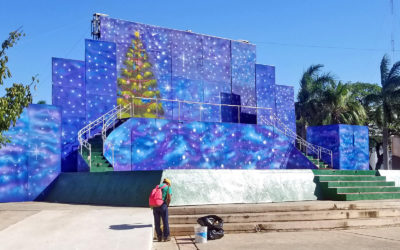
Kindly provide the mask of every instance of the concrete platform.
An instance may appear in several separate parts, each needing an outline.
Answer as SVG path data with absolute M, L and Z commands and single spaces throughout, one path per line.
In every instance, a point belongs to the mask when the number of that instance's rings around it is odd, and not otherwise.
M 67 249 L 134 249 L 142 250 L 151 249 L 152 239 L 153 218 L 151 209 L 147 208 L 117 207 L 113 207 L 82 205 L 76 205 L 34 202 L 26 202 L 22 203 L 0 203 L 0 238 L 1 240 L 0 249 L 17 249 L 21 250 L 28 249 L 56 249 L 60 250 Z
M 197 224 L 197 218 L 212 214 L 220 216 L 224 221 L 224 229 L 227 234 L 275 231 L 293 231 L 312 230 L 345 229 L 367 227 L 395 226 L 400 225 L 400 200 L 379 200 L 373 201 L 369 200 L 367 201 L 317 201 L 295 202 L 270 203 L 258 204 L 231 204 L 213 205 L 193 206 L 171 207 L 169 211 L 170 216 L 169 220 L 170 224 L 171 234 L 175 236 L 183 236 L 193 234 L 194 228 Z

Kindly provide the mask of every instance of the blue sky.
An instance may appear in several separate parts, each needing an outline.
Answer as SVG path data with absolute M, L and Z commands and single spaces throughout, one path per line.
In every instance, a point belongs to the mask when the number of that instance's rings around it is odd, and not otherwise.
M 93 12 L 107 13 L 112 17 L 181 30 L 190 29 L 194 32 L 232 39 L 245 39 L 257 45 L 257 62 L 276 66 L 276 79 L 278 84 L 293 85 L 297 91 L 302 72 L 310 65 L 320 63 L 325 65 L 325 70 L 333 73 L 339 81 L 359 81 L 379 83 L 379 64 L 383 55 L 388 52 L 391 57 L 391 32 L 395 35 L 395 48 L 400 50 L 400 19 L 397 10 L 400 6 L 400 0 L 394 0 L 394 19 L 391 15 L 390 0 L 273 0 L 247 1 L 225 0 L 177 1 L 173 0 L 123 1 L 100 0 L 94 1 L 73 0 L 65 1 L 15 1 L 4 2 L 0 11 L 0 40 L 6 39 L 9 32 L 21 26 L 27 36 L 9 51 L 10 65 L 13 75 L 13 82 L 29 82 L 32 75 L 39 74 L 40 83 L 34 94 L 34 103 L 41 99 L 51 104 L 51 57 L 62 57 L 74 59 L 84 59 L 84 38 L 90 38 L 90 22 Z M 396 51 L 393 60 L 399 60 L 400 53 Z M 5 94 L 0 89 L 0 95 Z

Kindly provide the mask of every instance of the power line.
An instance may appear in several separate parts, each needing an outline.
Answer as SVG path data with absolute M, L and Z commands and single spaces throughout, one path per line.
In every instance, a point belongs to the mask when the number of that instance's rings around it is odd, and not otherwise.
M 284 46 L 291 47 L 304 47 L 309 48 L 328 49 L 348 50 L 363 51 L 369 51 L 384 52 L 388 50 L 386 49 L 364 48 L 349 47 L 331 46 L 316 45 L 308 44 L 286 43 L 269 41 L 262 41 L 264 42 L 259 41 L 255 41 L 253 42 L 257 45 L 261 44 L 270 45 Z M 400 50 L 393 50 L 393 52 L 400 52 Z

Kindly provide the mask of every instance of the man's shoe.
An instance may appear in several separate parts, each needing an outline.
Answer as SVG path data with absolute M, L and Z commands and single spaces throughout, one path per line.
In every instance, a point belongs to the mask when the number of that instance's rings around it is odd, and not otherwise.
M 159 242 L 162 242 L 162 237 L 157 237 L 157 241 Z
M 170 236 L 169 235 L 167 238 L 164 238 L 164 242 L 172 241 L 171 240 Z

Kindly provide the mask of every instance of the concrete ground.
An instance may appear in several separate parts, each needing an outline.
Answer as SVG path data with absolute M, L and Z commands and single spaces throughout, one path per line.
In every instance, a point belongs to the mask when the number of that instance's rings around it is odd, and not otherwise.
M 227 234 L 221 239 L 208 242 L 204 244 L 194 244 L 193 236 L 186 236 L 174 237 L 171 242 L 153 242 L 153 250 L 188 250 L 192 249 L 209 250 L 218 250 L 247 249 L 256 250 L 277 249 L 281 250 L 306 249 L 329 249 L 336 250 L 351 249 L 355 250 L 360 249 L 400 249 L 400 227 L 386 227 L 384 228 L 374 228 L 343 230 L 315 231 L 289 232 L 250 233 L 246 234 Z
M 58 204 L 53 203 L 27 202 L 21 203 L 0 203 L 0 250 L 17 249 L 21 250 L 28 249 L 55 249 L 59 250 L 68 249 L 138 249 L 142 250 L 151 249 L 153 216 L 149 208 L 110 207 L 83 205 Z

